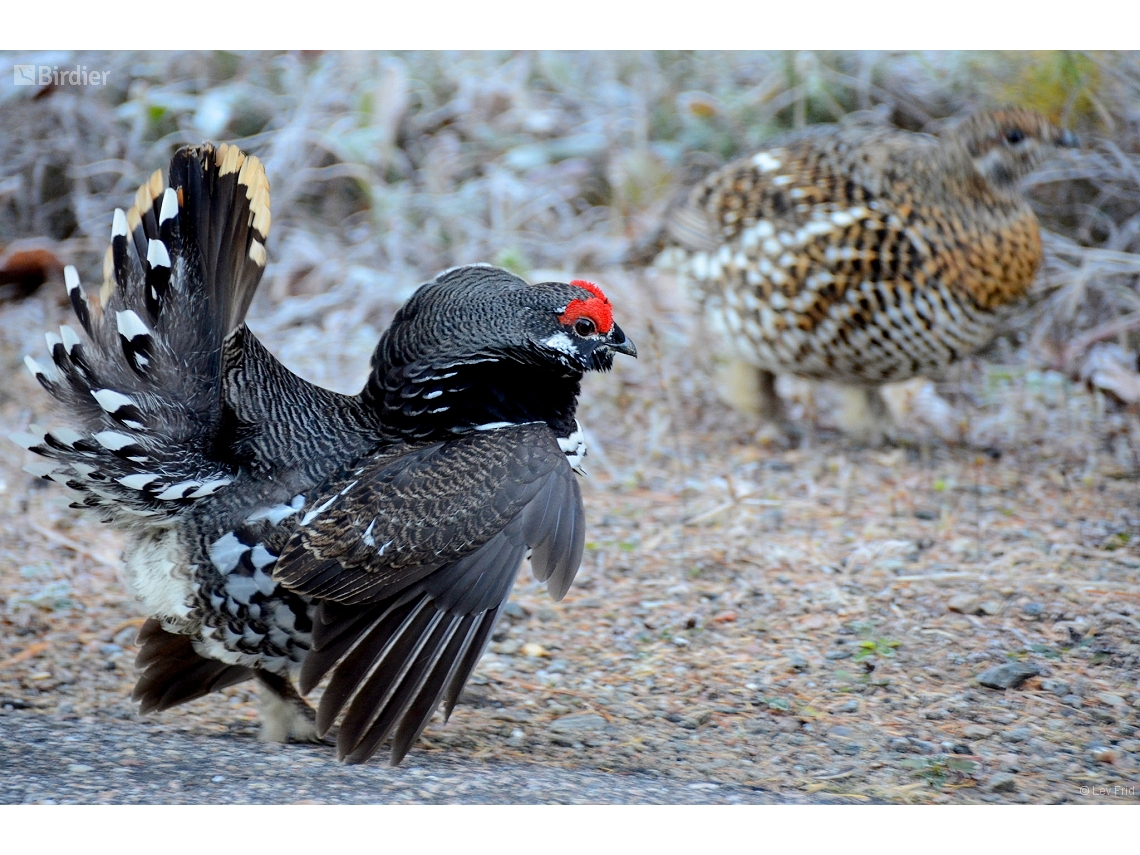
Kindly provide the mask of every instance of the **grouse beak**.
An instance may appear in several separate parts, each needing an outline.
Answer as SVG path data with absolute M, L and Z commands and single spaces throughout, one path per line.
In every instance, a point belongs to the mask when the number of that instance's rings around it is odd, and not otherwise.
M 637 349 L 634 343 L 629 339 L 618 325 L 615 322 L 607 336 L 606 345 L 615 352 L 637 357 Z

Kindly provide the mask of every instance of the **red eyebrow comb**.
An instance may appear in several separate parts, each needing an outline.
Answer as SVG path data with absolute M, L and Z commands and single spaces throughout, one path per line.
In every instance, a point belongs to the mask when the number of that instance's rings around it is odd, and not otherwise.
M 559 317 L 562 323 L 566 325 L 571 325 L 584 316 L 592 321 L 599 332 L 607 335 L 613 327 L 612 306 L 609 300 L 600 288 L 593 283 L 583 280 L 572 280 L 569 284 L 587 291 L 594 296 L 584 300 L 580 299 L 571 301 Z

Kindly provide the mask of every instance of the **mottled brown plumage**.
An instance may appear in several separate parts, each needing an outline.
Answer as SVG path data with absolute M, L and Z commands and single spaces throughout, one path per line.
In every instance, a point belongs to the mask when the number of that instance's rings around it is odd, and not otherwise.
M 1075 145 L 1075 138 L 1032 111 L 1014 109 L 976 114 L 937 137 L 884 128 L 820 126 L 788 138 L 781 144 L 727 165 L 704 180 L 667 216 L 666 233 L 672 245 L 662 260 L 680 270 L 699 301 L 708 330 L 721 342 L 738 380 L 753 375 L 753 384 L 772 398 L 772 373 L 788 373 L 867 388 L 920 375 L 933 376 L 987 344 L 997 326 L 1026 296 L 1041 261 L 1041 243 L 1035 215 L 1018 188 L 1018 181 L 1057 146 Z

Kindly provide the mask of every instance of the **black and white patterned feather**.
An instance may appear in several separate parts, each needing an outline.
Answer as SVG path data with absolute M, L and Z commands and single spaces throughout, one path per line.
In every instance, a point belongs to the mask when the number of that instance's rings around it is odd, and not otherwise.
M 42 385 L 65 406 L 79 427 L 17 435 L 16 442 L 55 462 L 35 465 L 29 471 L 79 491 L 79 503 L 121 523 L 167 520 L 189 505 L 231 485 L 236 470 L 211 452 L 223 420 L 220 353 L 224 338 L 241 323 L 265 265 L 264 243 L 269 229 L 268 184 L 259 162 L 231 146 L 181 149 L 171 163 L 169 188 L 158 171 L 138 191 L 132 208 L 114 212 L 111 241 L 104 260 L 104 280 L 99 295 L 87 294 L 74 267 L 65 268 L 66 288 L 87 342 L 69 325 L 47 335 L 51 369 L 29 356 L 25 362 Z
M 32 471 L 80 491 L 79 504 L 135 532 L 125 555 L 124 577 L 149 618 L 140 635 L 139 678 L 134 694 L 143 711 L 160 711 L 252 677 L 262 685 L 263 739 L 318 740 L 339 720 L 338 754 L 349 762 L 364 761 L 389 740 L 394 764 L 405 755 L 441 701 L 449 715 L 488 640 L 526 554 L 555 599 L 565 595 L 581 559 L 584 533 L 582 502 L 574 472 L 586 450 L 574 415 L 583 372 L 609 369 L 615 353 L 635 354 L 599 288 L 586 282 L 530 284 L 504 271 L 481 264 L 446 271 L 420 288 L 395 318 L 377 346 L 368 383 L 358 396 L 339 395 L 306 382 L 279 363 L 242 323 L 265 263 L 270 191 L 259 161 L 230 146 L 180 149 L 171 163 L 168 189 L 158 173 L 139 190 L 130 212 L 115 212 L 101 295 L 89 295 L 69 268 L 67 288 L 87 341 L 68 328 L 48 340 L 54 371 L 32 360 L 30 368 L 79 426 L 21 435 L 17 441 L 49 460 Z M 296 676 L 305 694 L 328 677 L 320 709 L 314 714 L 292 686 Z

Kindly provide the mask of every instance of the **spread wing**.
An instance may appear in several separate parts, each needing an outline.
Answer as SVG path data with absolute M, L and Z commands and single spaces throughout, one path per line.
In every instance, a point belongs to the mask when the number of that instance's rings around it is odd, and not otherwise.
M 553 434 L 544 423 L 499 428 L 409 450 L 379 452 L 350 473 L 328 483 L 284 549 L 273 573 L 278 582 L 318 601 L 312 648 L 302 667 L 301 690 L 308 693 L 329 670 L 333 675 L 318 707 L 317 728 L 323 735 L 344 709 L 338 740 L 339 755 L 350 762 L 362 762 L 392 735 L 392 763 L 398 763 L 424 727 L 442 697 L 449 715 L 463 686 L 480 657 L 528 549 L 534 574 L 558 600 L 570 586 L 584 548 L 584 515 L 578 483 Z

